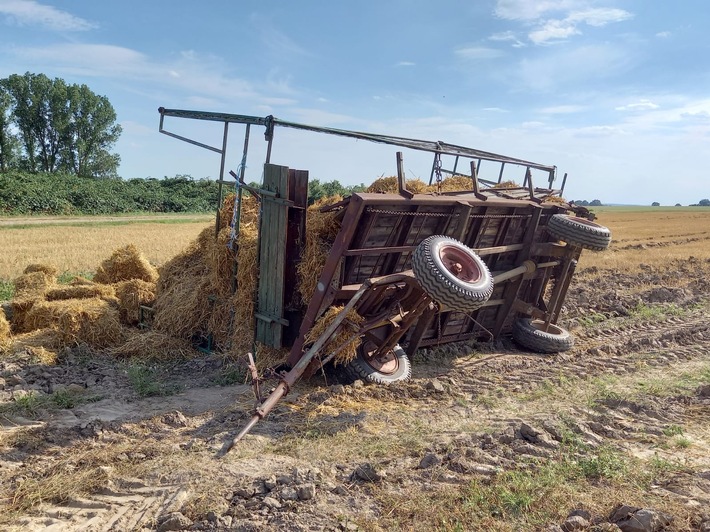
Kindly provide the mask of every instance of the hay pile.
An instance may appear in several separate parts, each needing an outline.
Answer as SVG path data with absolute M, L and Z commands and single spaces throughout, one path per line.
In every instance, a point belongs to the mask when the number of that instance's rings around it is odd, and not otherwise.
M 324 357 L 335 352 L 334 363 L 335 365 L 348 363 L 356 357 L 357 350 L 361 343 L 360 337 L 356 334 L 364 320 L 354 309 L 350 309 L 341 325 L 331 337 L 325 345 L 322 351 Z M 306 345 L 314 343 L 320 335 L 322 335 L 344 308 L 344 306 L 338 306 L 336 307 L 330 307 L 316 322 L 306 336 L 305 341 Z
M 231 230 L 230 225 L 236 196 L 232 193 L 226 197 L 220 210 L 220 231 L 216 236 L 214 227 L 207 227 L 188 248 L 160 268 L 154 307 L 154 327 L 158 330 L 185 340 L 192 340 L 211 335 L 218 348 L 225 351 L 242 350 L 251 344 L 255 294 L 257 283 L 258 227 L 258 203 L 255 197 L 244 196 L 242 200 L 240 231 L 237 241 L 237 254 L 229 247 Z M 236 293 L 232 291 L 234 261 L 238 264 Z
M 507 180 L 505 181 L 501 181 L 500 183 L 496 183 L 492 188 L 497 189 L 506 189 L 519 188 L 522 186 L 521 185 L 512 180 Z
M 148 282 L 156 282 L 158 278 L 158 272 L 132 243 L 127 246 L 114 251 L 112 255 L 100 264 L 93 279 L 95 283 L 107 284 L 116 283 L 127 280 L 138 279 Z
M 114 286 L 90 283 L 85 284 L 79 284 L 59 287 L 49 288 L 45 294 L 46 301 L 54 301 L 72 299 L 82 299 L 93 298 L 112 299 L 116 297 L 116 292 Z
M 374 181 L 365 191 L 369 193 L 399 193 L 398 180 L 396 176 L 391 176 L 389 177 L 381 177 Z M 406 189 L 415 194 L 420 194 L 428 192 L 428 185 L 420 179 L 406 179 Z

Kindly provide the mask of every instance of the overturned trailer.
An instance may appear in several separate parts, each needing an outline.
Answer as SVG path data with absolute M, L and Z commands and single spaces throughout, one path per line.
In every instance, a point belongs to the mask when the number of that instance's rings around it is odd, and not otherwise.
M 591 212 L 562 200 L 566 174 L 559 189 L 555 189 L 556 167 L 450 144 L 313 126 L 260 117 L 159 108 L 161 132 L 220 154 L 220 201 L 223 185 L 235 186 L 240 199 L 245 189 L 261 198 L 259 283 L 255 319 L 255 340 L 275 348 L 290 347 L 287 367 L 275 392 L 257 408 L 253 422 L 264 416 L 301 376 L 308 376 L 337 355 L 338 348 L 322 349 L 354 309 L 362 319 L 351 332 L 360 340 L 357 354 L 347 367 L 354 377 L 387 384 L 410 377 L 410 357 L 419 347 L 471 340 L 489 341 L 509 333 L 522 347 L 552 354 L 572 347 L 572 335 L 556 324 L 582 249 L 603 250 L 610 244 L 610 230 L 594 222 Z M 407 187 L 401 150 L 396 152 L 397 186 L 396 193 L 357 193 L 323 209 L 335 211 L 341 223 L 311 299 L 305 306 L 296 294 L 295 273 L 305 243 L 308 172 L 271 164 L 271 148 L 277 126 L 370 141 L 433 154 L 428 194 L 413 194 Z M 222 148 L 210 146 L 166 130 L 164 120 L 169 116 L 224 123 Z M 264 126 L 267 145 L 263 182 L 258 188 L 245 184 L 244 175 L 252 126 Z M 228 172 L 235 180 L 225 180 L 227 138 L 230 124 L 244 124 L 244 147 L 238 172 Z M 346 306 L 318 338 L 306 345 L 306 338 L 320 316 L 333 305 Z M 448 193 L 438 190 L 443 176 L 464 176 L 468 187 Z M 497 165 L 494 178 L 481 178 L 481 163 Z M 542 175 L 547 187 L 534 187 L 533 178 Z M 512 171 L 523 185 L 509 185 Z

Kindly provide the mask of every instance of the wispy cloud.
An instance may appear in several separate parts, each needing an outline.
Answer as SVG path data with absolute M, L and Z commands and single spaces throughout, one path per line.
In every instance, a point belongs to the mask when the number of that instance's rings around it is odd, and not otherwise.
M 658 109 L 660 106 L 647 99 L 642 99 L 640 101 L 621 106 L 615 107 L 615 110 L 620 111 L 641 111 Z
M 494 13 L 499 17 L 508 20 L 523 22 L 527 26 L 534 26 L 528 33 L 528 39 L 536 45 L 548 44 L 563 41 L 571 37 L 582 33 L 581 26 L 600 27 L 613 23 L 617 23 L 632 18 L 633 14 L 622 9 L 606 7 L 602 8 L 590 8 L 583 0 L 544 0 L 533 2 L 526 0 L 498 0 Z
M 0 3 L 0 14 L 5 15 L 7 23 L 13 23 L 22 26 L 39 26 L 54 30 L 63 31 L 84 31 L 96 28 L 97 24 L 75 16 L 51 6 L 38 3 L 34 0 L 2 0 Z
M 454 52 L 458 57 L 469 60 L 495 59 L 504 55 L 504 52 L 498 49 L 480 46 L 468 46 L 456 49 Z
M 401 67 L 407 67 L 416 66 L 416 63 L 409 61 L 400 61 L 394 66 Z
M 669 31 L 662 31 L 657 33 L 654 35 L 658 38 L 668 38 L 673 34 Z
M 492 41 L 503 42 L 511 42 L 511 47 L 518 48 L 526 46 L 517 36 L 513 31 L 506 31 L 502 32 L 499 32 L 491 35 L 487 38 Z
M 212 103 L 219 102 L 223 104 L 237 100 L 245 100 L 254 104 L 275 105 L 294 105 L 297 101 L 285 82 L 275 79 L 272 72 L 258 85 L 244 79 L 223 74 L 228 71 L 222 59 L 216 56 L 201 54 L 191 50 L 183 51 L 166 60 L 156 59 L 129 48 L 109 45 L 65 43 L 46 47 L 35 47 L 15 48 L 10 51 L 17 59 L 56 70 L 64 75 L 69 74 L 78 76 L 97 77 L 120 80 L 140 80 L 142 86 L 156 86 L 179 90 L 188 98 Z
M 510 111 L 508 110 L 503 108 L 497 107 L 487 107 L 482 109 L 483 111 L 490 112 L 506 113 Z

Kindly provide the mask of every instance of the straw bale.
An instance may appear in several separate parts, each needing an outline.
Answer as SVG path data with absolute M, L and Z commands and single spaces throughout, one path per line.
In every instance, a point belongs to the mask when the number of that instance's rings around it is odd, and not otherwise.
M 8 321 L 5 314 L 4 309 L 0 308 L 0 351 L 4 348 L 8 347 L 12 339 L 10 323 Z
M 122 322 L 129 325 L 135 325 L 139 323 L 140 319 L 140 306 L 145 305 L 150 305 L 155 301 L 156 284 L 136 279 L 123 281 L 114 285 L 115 294 L 118 299 L 119 313 Z
M 50 289 L 44 294 L 47 301 L 63 300 L 70 299 L 83 299 L 92 298 L 113 299 L 116 295 L 114 288 L 109 285 L 95 284 L 81 284 L 58 287 Z
M 390 176 L 388 177 L 381 177 L 374 181 L 365 191 L 369 193 L 399 193 L 398 178 L 395 176 Z M 415 194 L 420 194 L 428 192 L 428 187 L 426 183 L 419 179 L 407 179 L 405 182 L 407 190 Z
M 129 244 L 128 246 L 115 250 L 110 257 L 102 262 L 93 278 L 94 282 L 105 284 L 110 284 L 132 279 L 139 279 L 149 282 L 156 282 L 158 275 L 156 268 L 152 266 L 135 245 Z
M 16 278 L 14 282 L 16 294 L 21 293 L 28 294 L 33 293 L 37 294 L 42 293 L 56 282 L 55 278 L 47 274 L 43 271 L 35 271 L 33 272 L 25 273 Z
M 325 355 L 332 353 L 339 349 L 333 361 L 335 365 L 348 363 L 356 357 L 357 350 L 361 343 L 361 339 L 357 333 L 364 320 L 354 309 L 350 309 L 347 314 L 345 319 L 326 343 L 322 351 Z M 310 344 L 314 343 L 326 330 L 333 322 L 337 316 L 344 308 L 344 306 L 338 306 L 334 307 L 330 307 L 316 322 L 306 336 L 305 343 Z
M 12 329 L 14 333 L 24 333 L 32 330 L 27 320 L 27 316 L 36 301 L 42 301 L 42 299 L 33 295 L 17 295 L 17 293 L 11 302 L 12 315 L 11 322 Z
M 151 361 L 162 361 L 193 358 L 198 354 L 188 341 L 174 337 L 166 333 L 154 330 L 141 331 L 135 330 L 126 331 L 126 341 L 108 351 L 111 355 L 123 358 L 133 357 Z
M 242 224 L 247 223 L 257 223 L 259 210 L 259 201 L 253 196 L 244 191 L 242 198 L 241 210 L 240 212 Z M 224 198 L 220 212 L 220 229 L 227 227 L 231 227 L 235 202 L 237 195 L 234 193 L 230 193 Z
M 26 274 L 37 272 L 42 272 L 50 278 L 55 278 L 58 272 L 58 269 L 52 265 L 39 263 L 34 263 L 29 265 L 24 269 L 23 273 Z
M 54 301 L 40 301 L 35 303 L 29 311 L 26 319 L 30 329 L 39 329 L 51 327 L 56 328 L 60 334 L 61 345 L 67 346 L 85 343 L 91 346 L 100 348 L 115 345 L 122 339 L 122 331 L 120 323 L 118 310 L 109 302 L 96 298 L 90 299 L 73 299 Z
M 324 206 L 342 201 L 342 196 L 335 196 L 322 198 L 309 207 L 307 211 L 305 244 L 300 263 L 297 268 L 297 272 L 299 279 L 299 289 L 303 303 L 307 305 L 315 293 L 317 284 L 334 241 L 340 229 L 340 222 L 337 218 L 337 212 L 321 212 L 320 209 Z

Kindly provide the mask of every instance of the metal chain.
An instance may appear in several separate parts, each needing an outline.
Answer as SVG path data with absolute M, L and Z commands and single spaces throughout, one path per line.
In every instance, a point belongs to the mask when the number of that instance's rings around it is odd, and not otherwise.
M 368 207 L 367 212 L 375 213 L 380 214 L 399 215 L 408 216 L 422 216 L 445 217 L 457 217 L 460 215 L 457 213 L 448 213 L 426 212 L 395 211 L 393 210 L 377 209 Z
M 441 193 L 442 176 L 442 172 L 441 170 L 442 166 L 441 159 L 441 154 L 436 152 L 434 160 L 434 168 L 436 179 L 437 193 Z

